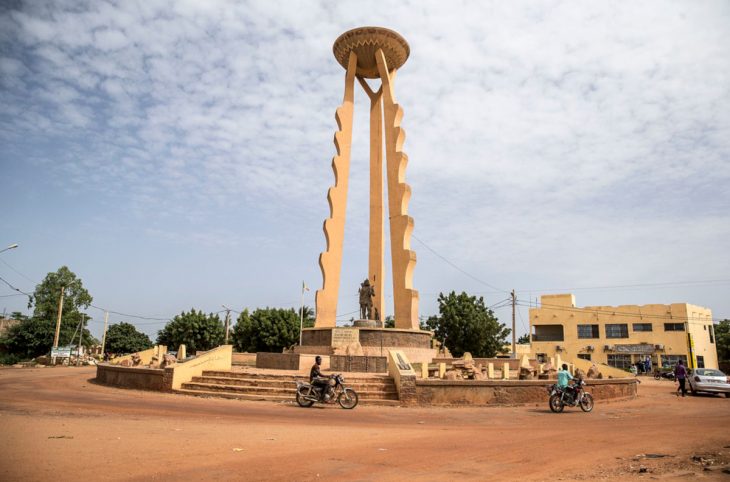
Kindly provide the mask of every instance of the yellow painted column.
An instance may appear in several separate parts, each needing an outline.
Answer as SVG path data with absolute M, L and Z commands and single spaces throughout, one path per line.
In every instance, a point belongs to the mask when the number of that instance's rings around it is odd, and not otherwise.
M 341 272 L 345 221 L 352 135 L 352 127 L 354 107 L 354 82 L 357 63 L 357 55 L 350 51 L 345 79 L 345 89 L 343 103 L 336 111 L 335 116 L 339 129 L 335 134 L 334 142 L 337 150 L 337 155 L 333 158 L 332 165 L 336 183 L 328 190 L 328 199 L 330 211 L 330 217 L 325 220 L 323 228 L 326 240 L 326 250 L 320 254 L 319 262 L 323 278 L 323 287 L 316 292 L 315 298 L 316 310 L 315 327 L 334 327 L 336 323 L 337 306 Z

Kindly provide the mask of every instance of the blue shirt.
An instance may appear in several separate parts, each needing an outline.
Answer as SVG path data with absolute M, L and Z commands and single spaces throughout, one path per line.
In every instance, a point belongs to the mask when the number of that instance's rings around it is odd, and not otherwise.
M 560 370 L 557 374 L 558 379 L 558 383 L 557 383 L 560 388 L 564 388 L 568 386 L 568 382 L 573 379 L 573 378 L 568 371 Z

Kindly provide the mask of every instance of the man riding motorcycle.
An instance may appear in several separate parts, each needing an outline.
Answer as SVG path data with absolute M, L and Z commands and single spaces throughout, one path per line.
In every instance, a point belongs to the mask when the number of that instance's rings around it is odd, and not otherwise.
M 329 378 L 324 376 L 321 372 L 320 368 L 322 359 L 321 360 L 321 356 L 315 356 L 315 363 L 312 367 L 310 371 L 310 383 L 322 393 L 324 402 L 329 401 L 330 396 L 329 393 Z
M 558 380 L 557 384 L 559 388 L 565 391 L 568 395 L 573 396 L 571 387 L 568 382 L 574 379 L 572 375 L 568 372 L 568 368 L 567 364 L 562 364 L 561 370 L 559 370 L 557 374 Z

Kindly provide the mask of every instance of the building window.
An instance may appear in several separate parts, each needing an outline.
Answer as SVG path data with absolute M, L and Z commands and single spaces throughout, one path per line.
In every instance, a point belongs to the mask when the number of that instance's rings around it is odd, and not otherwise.
M 687 364 L 687 359 L 685 355 L 663 355 L 661 356 L 663 367 L 666 368 L 671 368 L 677 365 L 677 363 L 681 360 L 686 368 Z
M 714 329 L 713 325 L 709 325 L 709 329 L 708 330 L 710 343 L 713 344 L 715 343 L 714 338 Z
M 563 330 L 563 325 L 534 325 L 533 327 L 535 332 L 531 338 L 533 342 L 541 342 L 560 341 L 564 341 Z
M 697 356 L 697 368 L 705 368 L 704 363 L 704 357 L 702 356 Z
M 608 354 L 607 359 L 607 364 L 610 366 L 621 369 L 629 369 L 632 363 L 631 360 L 631 355 Z
M 606 334 L 606 338 L 628 338 L 628 324 L 606 324 L 605 327 Z
M 591 354 L 579 354 L 577 355 L 579 359 L 588 360 L 586 361 L 591 361 Z
M 634 332 L 651 332 L 653 331 L 651 323 L 634 323 L 632 327 Z
M 685 327 L 684 323 L 665 323 L 664 326 L 665 331 L 685 331 Z
M 599 338 L 599 325 L 577 325 L 578 335 L 578 339 L 590 339 Z

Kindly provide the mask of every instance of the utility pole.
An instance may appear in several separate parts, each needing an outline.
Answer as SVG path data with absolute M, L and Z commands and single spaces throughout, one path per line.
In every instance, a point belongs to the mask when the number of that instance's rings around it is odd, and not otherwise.
M 82 313 L 81 316 L 79 331 L 79 339 L 77 351 L 77 367 L 81 366 L 80 365 L 81 359 L 81 352 L 82 338 L 84 323 L 84 318 L 86 315 Z
M 226 309 L 225 328 L 225 339 L 224 344 L 226 345 L 228 344 L 229 334 L 229 329 L 230 315 L 231 309 L 224 305 L 220 305 L 225 309 Z
M 104 328 L 102 342 L 101 355 L 103 360 L 104 359 L 105 349 L 105 343 L 107 331 L 108 317 L 109 314 L 108 311 L 105 311 Z
M 59 298 L 58 313 L 57 322 L 55 332 L 53 347 L 57 349 L 59 340 L 60 330 L 62 315 L 64 295 L 65 288 L 61 285 L 60 300 Z M 55 365 L 56 357 L 52 357 L 52 364 Z
M 512 358 L 516 358 L 516 335 L 515 331 L 516 329 L 515 318 L 516 302 L 515 291 L 514 288 L 511 292 L 512 308 Z

